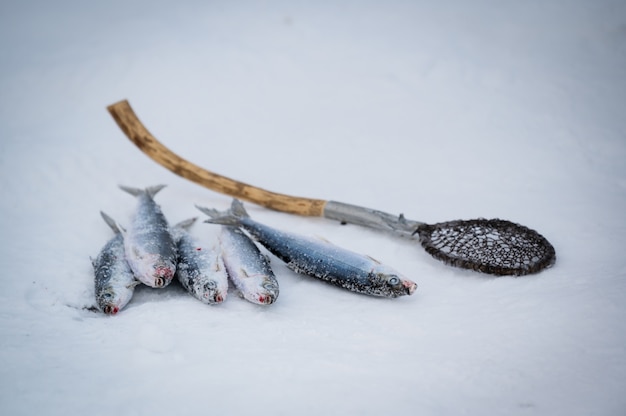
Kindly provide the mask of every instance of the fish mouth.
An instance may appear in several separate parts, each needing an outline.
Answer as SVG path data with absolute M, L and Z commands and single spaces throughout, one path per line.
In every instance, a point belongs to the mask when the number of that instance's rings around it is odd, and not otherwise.
M 219 291 L 209 290 L 210 291 L 205 291 L 202 295 L 200 300 L 207 304 L 212 305 L 223 303 L 226 298 L 226 294 Z
M 119 312 L 119 308 L 117 306 L 111 305 L 105 305 L 102 312 L 108 315 L 114 315 L 118 313 Z
M 260 294 L 257 299 L 260 304 L 268 305 L 274 303 L 275 299 L 278 297 L 272 294 Z
M 212 303 L 222 303 L 224 301 L 225 297 L 220 293 L 216 293 L 214 296 L 214 302 Z
M 201 299 L 204 303 L 211 304 L 218 304 L 223 302 L 226 298 L 227 292 L 217 287 L 218 286 L 216 282 L 212 280 L 208 280 L 210 281 L 205 282 L 203 286 L 198 287 L 194 290 L 203 298 Z
M 405 281 L 404 280 L 403 285 L 406 290 L 407 295 L 411 295 L 415 292 L 417 288 L 417 284 L 411 281 Z

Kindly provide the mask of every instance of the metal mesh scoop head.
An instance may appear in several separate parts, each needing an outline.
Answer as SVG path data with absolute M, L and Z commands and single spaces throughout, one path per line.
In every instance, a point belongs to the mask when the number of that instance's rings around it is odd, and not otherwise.
M 433 224 L 421 224 L 414 233 L 419 235 L 419 239 L 424 249 L 434 257 L 449 265 L 464 268 L 495 275 L 523 275 L 536 273 L 554 264 L 556 257 L 554 247 L 539 233 L 522 225 L 499 219 L 476 219 L 472 220 L 458 220 Z

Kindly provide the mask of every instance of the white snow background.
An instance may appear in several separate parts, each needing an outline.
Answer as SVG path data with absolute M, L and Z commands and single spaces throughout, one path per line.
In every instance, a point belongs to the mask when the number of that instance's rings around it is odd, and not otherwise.
M 626 10 L 624 1 L 252 1 L 104 1 L 3 1 L 0 5 L 0 287 L 0 415 L 159 415 L 174 414 L 347 415 L 622 415 L 626 413 Z M 199 215 L 193 204 L 227 209 L 230 198 L 186 181 L 153 162 L 127 140 L 105 107 L 126 98 L 151 132 L 180 156 L 215 172 L 277 192 L 356 204 L 430 223 L 458 219 L 501 217 L 534 228 L 550 240 L 558 252 L 555 266 L 534 276 L 498 278 L 453 268 L 433 259 L 416 242 L 324 219 L 299 217 L 245 204 L 252 218 L 277 228 L 323 237 L 350 250 L 374 256 L 418 282 L 415 295 L 391 300 L 358 295 L 291 272 L 276 257 L 271 260 L 282 290 L 272 306 L 251 305 L 231 291 L 224 304 L 210 308 L 189 296 L 177 283 L 162 290 L 139 287 L 129 306 L 113 318 L 81 309 L 95 303 L 91 260 L 113 234 L 99 216 L 101 209 L 125 225 L 135 209 L 135 200 L 117 186 L 169 185 L 155 197 L 171 223 Z M 218 226 L 197 224 L 192 233 L 207 242 L 215 241 Z

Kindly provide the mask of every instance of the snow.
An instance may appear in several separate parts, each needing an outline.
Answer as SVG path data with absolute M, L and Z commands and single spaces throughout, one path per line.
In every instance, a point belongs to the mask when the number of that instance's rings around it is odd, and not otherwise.
M 617 415 L 626 413 L 626 221 L 626 7 L 621 0 L 516 2 L 510 1 L 264 2 L 137 1 L 25 1 L 0 3 L 0 226 L 3 236 L 0 253 L 0 415 L 224 414 L 278 415 L 357 414 L 438 415 Z M 155 198 L 172 224 L 198 214 L 194 203 L 225 210 L 231 199 L 178 177 L 148 159 L 124 137 L 105 107 L 126 97 L 155 137 L 183 157 L 215 172 L 280 193 L 356 204 L 426 222 L 498 216 L 536 229 L 556 246 L 556 266 L 534 276 L 496 278 L 444 266 L 408 240 L 319 218 L 297 217 L 246 204 L 252 218 L 277 228 L 323 237 L 336 244 L 375 257 L 419 283 L 415 295 L 391 300 L 362 296 L 296 274 L 272 257 L 281 297 L 270 307 L 251 304 L 231 293 L 222 306 L 205 306 L 174 284 L 162 290 L 138 287 L 129 306 L 112 318 L 81 309 L 94 303 L 91 261 L 112 235 L 98 213 L 103 210 L 124 225 L 135 208 L 135 199 L 117 188 L 119 184 L 137 187 L 168 184 Z M 211 244 L 220 227 L 197 223 L 191 233 Z

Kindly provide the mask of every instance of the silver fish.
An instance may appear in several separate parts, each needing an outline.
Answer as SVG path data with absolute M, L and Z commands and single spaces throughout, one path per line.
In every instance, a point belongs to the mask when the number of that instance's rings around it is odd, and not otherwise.
M 223 259 L 229 277 L 245 299 L 255 304 L 271 304 L 275 302 L 279 294 L 279 286 L 272 269 L 266 256 L 262 254 L 257 246 L 246 234 L 236 227 L 223 226 L 219 236 Z M 228 214 L 212 209 L 196 206 L 201 211 L 211 217 L 220 217 Z
M 112 228 L 115 233 L 114 237 L 110 239 L 102 249 L 96 259 L 92 259 L 92 264 L 94 269 L 95 281 L 95 295 L 97 304 L 99 309 L 106 314 L 113 315 L 117 314 L 120 310 L 126 306 L 131 299 L 136 285 L 140 283 L 135 278 L 125 258 L 124 245 L 122 236 L 114 220 L 101 211 L 101 215 L 106 223 Z
M 228 288 L 228 276 L 221 255 L 220 250 L 215 247 L 210 249 L 204 246 L 186 230 L 195 222 L 197 218 L 192 218 L 176 225 L 172 230 L 172 235 L 177 246 L 178 254 L 178 262 L 175 276 L 189 293 L 196 298 L 206 304 L 217 304 L 222 302 L 226 299 Z
M 173 279 L 176 268 L 176 260 L 177 256 L 175 244 L 171 236 L 167 221 L 160 208 L 153 200 L 154 195 L 160 191 L 165 185 L 157 185 L 144 190 L 122 186 L 120 188 L 138 198 L 138 206 L 130 225 L 127 230 L 121 229 L 123 236 L 126 255 L 127 260 L 137 279 L 149 286 L 159 288 L 169 285 Z
M 417 288 L 417 284 L 401 275 L 393 269 L 367 256 L 363 256 L 324 241 L 301 236 L 296 234 L 280 231 L 252 220 L 248 215 L 241 202 L 234 199 L 231 208 L 225 215 L 207 220 L 204 222 L 241 227 L 271 252 L 286 263 L 288 267 L 296 272 L 312 276 L 355 292 L 369 295 L 393 298 L 404 295 L 412 295 Z

